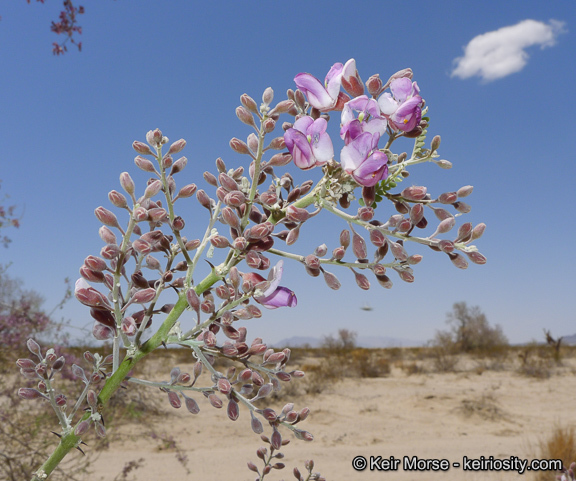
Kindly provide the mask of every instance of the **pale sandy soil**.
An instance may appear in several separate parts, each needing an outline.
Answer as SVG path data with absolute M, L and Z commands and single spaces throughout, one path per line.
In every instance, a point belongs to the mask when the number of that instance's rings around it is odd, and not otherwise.
M 314 458 L 317 470 L 328 480 L 445 480 L 532 480 L 533 474 L 520 475 L 514 472 L 472 472 L 452 467 L 446 472 L 428 472 L 405 471 L 400 464 L 398 471 L 356 471 L 351 467 L 354 456 L 410 457 L 446 459 L 451 463 L 461 461 L 463 457 L 535 458 L 538 441 L 550 435 L 556 423 L 576 425 L 575 362 L 571 362 L 561 372 L 544 381 L 523 377 L 512 371 L 498 371 L 414 374 L 409 376 L 396 366 L 386 378 L 346 379 L 314 397 L 296 397 L 296 408 L 310 407 L 313 414 L 300 426 L 315 434 L 312 444 L 297 440 L 284 429 L 282 434 L 293 440 L 284 449 L 286 468 L 267 477 L 271 480 L 293 479 L 292 468 L 297 465 L 302 472 L 305 459 Z M 184 407 L 179 410 L 172 409 L 166 400 L 162 417 L 119 428 L 124 436 L 100 456 L 92 480 L 113 480 L 127 461 L 143 457 L 146 464 L 134 474 L 138 480 L 211 480 L 242 481 L 255 479 L 256 475 L 245 467 L 250 460 L 261 466 L 255 452 L 262 442 L 249 428 L 250 416 L 244 408 L 236 422 L 227 419 L 225 409 L 214 409 L 203 399 L 198 399 L 201 410 L 199 415 L 189 414 Z M 189 458 L 189 473 L 176 461 L 174 449 L 159 449 L 159 443 L 146 434 L 152 426 L 159 433 L 170 433 Z

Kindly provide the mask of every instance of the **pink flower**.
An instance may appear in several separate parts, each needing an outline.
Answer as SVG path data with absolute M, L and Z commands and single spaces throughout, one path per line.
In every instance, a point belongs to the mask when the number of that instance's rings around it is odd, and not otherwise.
M 296 166 L 304 170 L 310 169 L 316 166 L 321 166 L 333 158 L 334 152 L 332 142 L 328 134 L 326 133 L 327 123 L 325 119 L 321 118 L 314 120 L 308 116 L 304 116 L 297 120 L 294 124 L 293 128 L 288 129 L 284 136 L 286 146 L 292 155 Z
M 388 159 L 385 153 L 378 151 L 377 146 L 380 135 L 377 133 L 372 134 L 368 132 L 364 132 L 358 136 L 342 149 L 341 154 L 341 164 L 343 169 L 352 176 L 359 185 L 366 187 L 371 187 L 387 176 L 388 170 L 387 165 Z

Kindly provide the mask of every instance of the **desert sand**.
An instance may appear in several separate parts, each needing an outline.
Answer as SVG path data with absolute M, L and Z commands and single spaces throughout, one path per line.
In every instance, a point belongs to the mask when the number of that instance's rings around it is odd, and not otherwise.
M 508 459 L 512 456 L 530 460 L 538 457 L 538 442 L 550 435 L 555 425 L 576 425 L 576 398 L 574 389 L 575 363 L 568 362 L 549 379 L 538 379 L 522 376 L 512 370 L 496 371 L 469 368 L 460 372 L 408 374 L 396 365 L 387 377 L 356 379 L 347 378 L 328 386 L 318 395 L 299 395 L 293 399 L 297 410 L 308 405 L 312 414 L 299 426 L 314 434 L 314 442 L 299 441 L 285 429 L 281 430 L 283 437 L 292 439 L 283 449 L 285 469 L 272 472 L 265 480 L 295 479 L 291 470 L 296 466 L 304 473 L 304 461 L 311 458 L 315 461 L 315 470 L 328 480 L 467 480 L 534 480 L 532 472 L 520 475 L 515 471 L 469 471 L 452 466 L 446 471 L 421 471 L 405 470 L 401 461 L 396 471 L 354 470 L 351 462 L 356 456 L 390 458 L 446 459 L 450 464 L 463 461 L 464 456 L 477 459 L 481 456 Z M 135 423 L 120 426 L 110 439 L 116 439 L 96 462 L 93 479 L 113 480 L 127 461 L 144 458 L 143 466 L 132 474 L 138 480 L 253 480 L 257 475 L 246 468 L 249 460 L 262 467 L 255 450 L 264 444 L 250 429 L 250 414 L 243 408 L 237 421 L 229 421 L 224 409 L 214 409 L 204 398 L 197 398 L 201 411 L 193 416 L 185 408 L 173 409 L 164 398 L 159 416 L 144 417 Z M 152 440 L 149 434 L 151 430 L 173 437 L 188 458 L 188 472 L 176 459 L 174 449 Z M 279 410 L 288 399 L 270 405 Z M 271 435 L 271 429 L 265 426 L 265 434 Z

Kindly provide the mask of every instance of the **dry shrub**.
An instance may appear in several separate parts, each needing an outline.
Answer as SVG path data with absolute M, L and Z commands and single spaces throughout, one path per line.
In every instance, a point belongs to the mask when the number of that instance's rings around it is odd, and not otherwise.
M 562 460 L 564 466 L 567 467 L 576 460 L 576 432 L 574 426 L 567 426 L 555 425 L 551 433 L 548 437 L 540 439 L 538 443 L 538 448 L 539 452 L 536 456 L 537 459 L 558 459 Z M 548 481 L 554 478 L 550 472 L 545 471 L 535 472 L 535 481 Z
M 426 372 L 425 368 L 422 364 L 415 361 L 412 361 L 408 363 L 400 362 L 398 366 L 405 374 L 409 376 L 411 375 L 422 374 Z
M 552 376 L 553 360 L 547 355 L 548 353 L 541 350 L 542 346 L 530 345 L 520 352 L 518 356 L 521 362 L 520 366 L 517 371 L 521 375 L 538 379 L 547 379 Z
M 492 393 L 484 393 L 475 399 L 466 399 L 462 400 L 461 405 L 458 409 L 458 411 L 467 417 L 478 417 L 484 420 L 496 421 L 505 418 L 503 411 L 498 407 L 496 399 Z

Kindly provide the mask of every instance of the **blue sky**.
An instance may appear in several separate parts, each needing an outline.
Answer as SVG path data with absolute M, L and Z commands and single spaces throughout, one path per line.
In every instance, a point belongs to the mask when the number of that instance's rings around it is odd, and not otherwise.
M 309 72 L 322 79 L 332 64 L 354 58 L 363 81 L 376 72 L 385 80 L 401 68 L 411 67 L 431 111 L 430 135 L 442 135 L 441 156 L 455 164 L 449 172 L 428 164 L 414 169 L 406 184 L 425 185 L 435 195 L 470 184 L 475 186 L 467 221 L 488 224 L 485 236 L 476 243 L 489 262 L 460 271 L 443 255 L 411 245 L 408 251 L 425 255 L 415 270 L 416 282 L 408 285 L 393 275 L 394 289 L 384 290 L 374 282 L 370 292 L 359 291 L 350 272 L 334 269 L 344 287 L 332 292 L 321 279 L 308 278 L 301 266 L 286 262 L 283 283 L 297 292 L 299 304 L 296 310 L 279 309 L 256 321 L 247 321 L 249 334 L 273 342 L 295 335 L 321 336 L 348 327 L 363 336 L 386 336 L 426 341 L 445 326 L 445 315 L 458 300 L 482 307 L 490 322 L 500 324 L 512 343 L 541 339 L 543 327 L 558 335 L 576 334 L 574 283 L 576 256 L 574 249 L 573 197 L 575 176 L 573 118 L 576 40 L 573 33 L 576 17 L 572 2 L 553 1 L 465 2 L 359 2 L 352 10 L 348 1 L 251 2 L 140 1 L 136 3 L 121 1 L 83 2 L 87 12 L 81 17 L 83 50 L 54 58 L 50 45 L 56 38 L 48 28 L 60 11 L 61 1 L 29 4 L 23 1 L 2 4 L 0 28 L 0 126 L 5 138 L 0 151 L 1 191 L 21 216 L 21 228 L 5 232 L 14 240 L 8 249 L 0 249 L 0 263 L 11 263 L 9 273 L 45 296 L 47 307 L 56 304 L 63 293 L 65 276 L 75 280 L 84 257 L 100 252 L 99 224 L 92 211 L 99 205 L 109 207 L 107 192 L 119 188 L 118 175 L 128 170 L 142 188 L 147 177 L 133 165 L 132 140 L 144 140 L 146 131 L 159 127 L 172 140 L 186 138 L 188 165 L 179 182 L 203 184 L 202 175 L 220 155 L 230 167 L 246 162 L 228 148 L 230 137 L 246 138 L 250 130 L 233 114 L 243 92 L 257 98 L 270 85 L 280 100 L 298 72 Z M 308 228 L 292 251 L 307 254 L 320 243 L 337 248 L 338 233 L 345 226 L 326 215 Z M 72 299 L 61 314 L 78 326 L 91 324 L 87 309 Z M 191 200 L 182 213 L 189 229 L 197 221 L 204 230 L 205 213 Z M 484 35 L 469 46 L 464 62 L 455 63 L 472 39 Z M 367 313 L 359 308 L 367 302 L 375 309 Z M 317 180 L 321 172 L 310 171 L 310 177 Z M 334 135 L 336 152 L 342 147 Z

